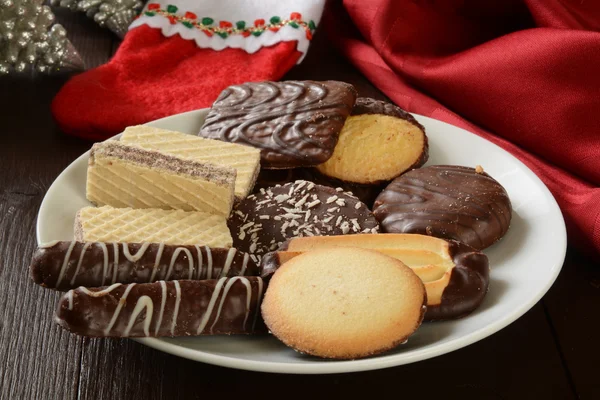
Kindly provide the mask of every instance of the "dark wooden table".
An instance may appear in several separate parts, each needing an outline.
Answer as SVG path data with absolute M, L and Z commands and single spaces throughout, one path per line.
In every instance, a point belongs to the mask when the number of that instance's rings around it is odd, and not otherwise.
M 286 398 L 291 394 L 335 398 L 367 398 L 385 393 L 387 398 L 407 398 L 494 399 L 600 399 L 600 393 L 600 300 L 600 266 L 570 248 L 562 273 L 548 294 L 524 316 L 503 330 L 482 341 L 452 353 L 419 363 L 376 371 L 339 375 L 304 376 L 264 374 L 221 368 L 168 355 L 129 340 L 81 339 L 62 330 L 51 321 L 58 294 L 35 286 L 28 278 L 27 266 L 36 245 L 35 234 L 36 215 L 45 192 L 62 169 L 90 147 L 90 143 L 63 135 L 52 120 L 48 105 L 66 78 L 47 77 L 19 78 L 0 78 L 0 112 L 3 130 L 0 139 L 0 399 L 107 399 L 248 398 Z M 386 98 L 350 65 L 329 48 L 325 39 L 318 33 L 306 61 L 288 74 L 287 78 L 345 80 L 357 86 L 362 95 Z M 97 27 L 83 15 L 58 14 L 89 68 L 104 63 L 119 44 L 110 33 Z

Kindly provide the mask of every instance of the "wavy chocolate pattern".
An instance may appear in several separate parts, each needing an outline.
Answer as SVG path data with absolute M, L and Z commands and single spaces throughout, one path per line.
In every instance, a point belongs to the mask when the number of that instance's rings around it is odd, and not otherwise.
M 104 288 L 89 288 L 81 287 L 69 291 L 61 298 L 55 316 L 55 321 L 64 328 L 76 334 L 95 337 L 127 337 L 188 336 L 222 334 L 251 334 L 265 331 L 260 314 L 260 303 L 266 286 L 260 277 L 238 277 L 196 281 L 188 280 L 124 285 L 119 283 Z
M 395 179 L 377 198 L 374 204 L 374 214 L 385 232 L 396 233 L 417 233 L 461 241 L 479 250 L 486 248 L 501 238 L 507 231 L 510 225 L 512 212 L 510 200 L 504 188 L 495 180 L 487 174 L 469 167 L 438 165 L 411 171 Z
M 65 290 L 81 286 L 96 287 L 119 283 L 148 283 L 160 280 L 178 280 L 183 279 L 198 280 L 247 275 L 256 276 L 260 274 L 258 265 L 248 254 L 234 249 L 211 248 L 207 246 L 178 246 L 159 243 L 110 243 L 98 242 L 57 241 L 40 246 L 35 252 L 30 267 L 30 275 L 34 282 L 45 287 L 61 290 Z
M 250 145 L 261 149 L 262 167 L 275 169 L 317 165 L 325 161 L 330 157 L 337 142 L 338 135 L 351 111 L 356 98 L 356 91 L 350 84 L 334 81 L 285 81 L 281 82 L 260 82 L 231 86 L 223 91 L 213 105 L 198 136 L 207 138 Z

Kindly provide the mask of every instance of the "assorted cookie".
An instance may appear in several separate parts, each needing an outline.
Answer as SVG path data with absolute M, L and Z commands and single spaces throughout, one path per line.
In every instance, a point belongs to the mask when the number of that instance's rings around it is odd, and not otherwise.
M 445 165 L 436 165 L 410 171 L 391 182 L 376 199 L 373 210 L 384 232 L 397 233 L 416 233 L 457 240 L 480 250 L 488 247 L 503 237 L 509 228 L 512 214 L 511 202 L 505 189 L 494 179 L 484 172 L 481 167 L 474 168 Z
M 389 181 L 410 169 L 422 166 L 428 160 L 428 143 L 424 128 L 409 114 L 393 104 L 369 98 L 359 98 L 354 106 L 352 114 L 346 121 L 339 137 L 338 143 L 331 157 L 324 163 L 316 167 L 323 175 L 339 179 L 343 181 L 360 184 L 376 184 Z
M 149 150 L 158 151 L 172 156 L 205 164 L 212 164 L 236 171 L 235 186 L 234 192 L 236 199 L 243 199 L 252 191 L 260 169 L 260 150 L 253 147 L 202 138 L 178 132 L 146 126 L 127 127 L 120 137 L 120 143 L 137 146 Z
M 281 243 L 290 238 L 306 236 L 337 235 L 352 233 L 377 233 L 379 229 L 378 223 L 367 206 L 351 194 L 342 190 L 316 184 L 312 182 L 299 180 L 294 182 L 263 189 L 256 194 L 251 195 L 236 205 L 228 222 L 232 235 L 234 247 L 259 257 L 278 248 Z
M 284 81 L 280 82 L 251 82 L 226 88 L 213 104 L 199 133 L 200 137 L 250 145 L 261 149 L 262 168 L 271 169 L 290 168 L 315 165 L 325 162 L 332 154 L 345 121 L 351 112 L 357 96 L 356 90 L 351 84 L 335 81 Z
M 191 336 L 221 334 L 250 334 L 265 331 L 260 318 L 260 306 L 265 286 L 260 277 L 226 277 L 216 280 L 187 280 L 138 284 L 134 283 L 126 284 L 116 283 L 107 287 L 93 288 L 81 287 L 67 291 L 60 299 L 54 320 L 64 328 L 76 334 L 94 337 L 145 337 L 168 336 Z
M 74 237 L 75 241 L 96 242 L 140 243 L 144 242 L 161 243 L 172 245 L 208 245 L 214 247 L 228 248 L 232 246 L 232 238 L 226 222 L 226 218 L 220 215 L 201 212 L 188 212 L 177 210 L 118 208 L 104 206 L 102 207 L 86 207 L 80 210 L 75 216 Z
M 178 209 L 186 211 L 201 211 L 228 217 L 233 204 L 236 170 L 230 167 L 184 159 L 157 151 L 124 144 L 113 140 L 103 142 L 94 144 L 91 151 L 89 161 L 86 192 L 88 200 L 97 206 L 108 205 L 115 207 Z
M 257 276 L 261 274 L 259 267 L 248 254 L 232 248 L 227 249 L 196 245 L 170 245 L 162 243 L 119 243 L 64 241 L 57 241 L 39 246 L 34 254 L 30 267 L 30 275 L 33 281 L 42 286 L 59 290 L 67 290 L 81 286 L 92 287 L 99 287 L 116 283 L 150 283 L 162 280 L 201 280 L 237 276 Z
M 356 248 L 331 248 L 306 252 L 284 263 L 271 277 L 262 305 L 262 313 L 265 323 L 272 334 L 289 346 L 300 352 L 325 358 L 342 359 L 356 359 L 384 352 L 404 342 L 415 332 L 422 322 L 426 307 L 426 294 L 423 284 L 411 269 L 398 260 L 374 251 Z
M 270 253 L 262 261 L 262 275 L 268 276 L 274 273 L 282 264 L 299 255 L 316 250 L 339 248 L 358 248 L 371 249 L 402 261 L 422 280 L 427 294 L 427 311 L 425 315 L 426 320 L 454 319 L 463 317 L 477 308 L 483 300 L 488 290 L 489 282 L 489 263 L 486 255 L 461 242 L 415 234 L 379 234 L 375 235 L 354 235 L 293 238 L 284 243 L 277 252 Z
M 119 139 L 93 145 L 88 166 L 86 197 L 97 207 L 85 207 L 75 215 L 74 240 L 40 244 L 29 267 L 32 281 L 44 287 L 65 291 L 54 317 L 59 325 L 76 334 L 99 337 L 145 337 L 267 333 L 267 329 L 281 341 L 300 352 L 324 358 L 353 359 L 378 354 L 406 341 L 424 321 L 460 318 L 474 311 L 483 301 L 489 286 L 489 260 L 480 250 L 492 245 L 509 230 L 512 206 L 504 188 L 479 167 L 443 166 L 420 167 L 428 160 L 429 147 L 425 130 L 410 114 L 390 103 L 359 97 L 351 84 L 334 81 L 286 81 L 249 83 L 227 87 L 212 106 L 198 136 L 145 126 L 128 127 Z

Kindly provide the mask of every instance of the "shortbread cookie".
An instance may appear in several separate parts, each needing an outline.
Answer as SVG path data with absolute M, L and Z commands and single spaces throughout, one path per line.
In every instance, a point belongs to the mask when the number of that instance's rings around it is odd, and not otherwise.
M 338 142 L 332 155 L 327 161 L 316 168 L 325 175 L 349 182 L 364 184 L 374 184 L 389 181 L 410 169 L 423 165 L 428 160 L 428 143 L 424 128 L 408 113 L 393 104 L 369 98 L 358 98 L 351 115 L 346 121 L 340 134 Z
M 318 165 L 329 159 L 338 140 L 338 135 L 356 100 L 356 92 L 352 85 L 343 82 L 331 81 L 284 81 L 280 82 L 252 82 L 228 87 L 219 96 L 212 106 L 199 135 L 206 138 L 251 145 L 261 149 L 262 167 L 276 169 Z
M 375 235 L 354 235 L 294 238 L 284 243 L 277 252 L 271 253 L 262 259 L 262 273 L 264 278 L 272 275 L 276 269 L 287 261 L 307 251 L 346 247 L 372 249 L 400 260 L 414 271 L 423 282 L 427 293 L 427 310 L 425 320 L 453 319 L 462 317 L 472 312 L 481 304 L 488 290 L 489 284 L 489 263 L 486 255 L 462 243 L 456 241 L 415 234 L 379 234 Z
M 234 247 L 258 258 L 270 251 L 276 250 L 282 242 L 289 238 L 301 236 L 334 235 L 353 233 L 378 233 L 378 225 L 370 210 L 355 197 L 342 191 L 305 181 L 297 181 L 283 185 L 263 189 L 257 194 L 251 195 L 235 206 L 228 223 L 232 233 Z
M 225 218 L 221 216 L 202 212 L 187 212 L 179 210 L 145 209 L 115 208 L 108 206 L 102 207 L 86 207 L 77 212 L 74 229 L 75 241 L 138 243 L 148 242 L 161 243 L 172 245 L 206 245 L 212 247 L 230 248 L 232 244 L 232 239 Z
M 126 285 L 118 283 L 106 287 L 96 288 L 81 287 L 69 291 L 61 297 L 55 316 L 55 321 L 66 330 L 79 335 L 95 337 L 136 337 L 189 336 L 227 334 L 248 334 L 264 332 L 264 326 L 260 317 L 260 306 L 264 288 L 263 280 L 259 277 L 234 277 L 199 281 L 188 280 L 139 284 L 134 283 Z
M 235 192 L 235 197 L 242 200 L 251 192 L 260 169 L 260 150 L 253 147 L 202 138 L 193 135 L 147 126 L 135 126 L 126 128 L 119 140 L 124 143 L 141 147 L 149 150 L 153 150 L 185 159 L 207 164 L 214 164 L 224 167 L 236 169 Z
M 208 163 L 202 163 L 128 145 L 112 140 L 94 144 L 91 151 L 88 166 L 86 195 L 89 201 L 98 206 L 107 205 L 115 207 L 178 209 L 186 211 L 202 211 L 225 216 L 229 215 L 233 202 L 236 173 L 235 169 Z
M 510 201 L 507 193 L 502 186 L 479 167 L 477 169 L 459 166 L 437 165 L 411 171 L 397 178 L 379 195 L 374 204 L 374 213 L 385 232 L 396 233 L 418 233 L 461 241 L 479 250 L 486 248 L 501 238 L 509 229 L 512 214 Z
M 259 266 L 248 255 L 233 248 L 227 249 L 196 245 L 178 246 L 161 243 L 121 243 L 57 241 L 39 246 L 34 254 L 30 267 L 30 275 L 34 282 L 44 287 L 65 290 L 81 286 L 96 287 L 117 283 L 149 283 L 161 280 L 165 281 L 186 279 L 193 280 L 216 279 L 221 277 L 244 276 L 256 276 L 260 274 Z
M 375 251 L 355 248 L 333 248 L 306 252 L 284 263 L 271 278 L 262 306 L 262 315 L 267 326 L 273 334 L 287 345 L 300 352 L 326 358 L 345 359 L 361 358 L 386 351 L 404 342 L 421 324 L 425 310 L 426 294 L 422 283 L 412 270 L 399 261 Z

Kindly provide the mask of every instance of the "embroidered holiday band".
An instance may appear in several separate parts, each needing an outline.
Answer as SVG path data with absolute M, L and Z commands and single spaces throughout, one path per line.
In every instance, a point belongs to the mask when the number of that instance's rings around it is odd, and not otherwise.
M 218 22 L 218 25 L 214 25 L 216 21 L 213 18 L 207 17 L 198 18 L 196 14 L 188 11 L 183 14 L 178 13 L 179 9 L 174 5 L 167 5 L 166 9 L 161 8 L 161 5 L 157 3 L 149 3 L 143 15 L 148 17 L 161 16 L 166 17 L 172 25 L 180 24 L 190 29 L 197 29 L 201 31 L 210 38 L 216 34 L 224 39 L 232 35 L 240 35 L 244 37 L 254 36 L 258 37 L 266 31 L 277 32 L 284 26 L 289 26 L 296 29 L 304 29 L 306 38 L 311 41 L 313 33 L 316 28 L 316 23 L 312 20 L 306 21 L 302 20 L 302 15 L 297 12 L 291 12 L 289 19 L 283 19 L 278 16 L 271 16 L 268 25 L 264 19 L 255 19 L 253 26 L 249 26 L 245 21 L 238 21 L 234 23 L 222 20 Z

